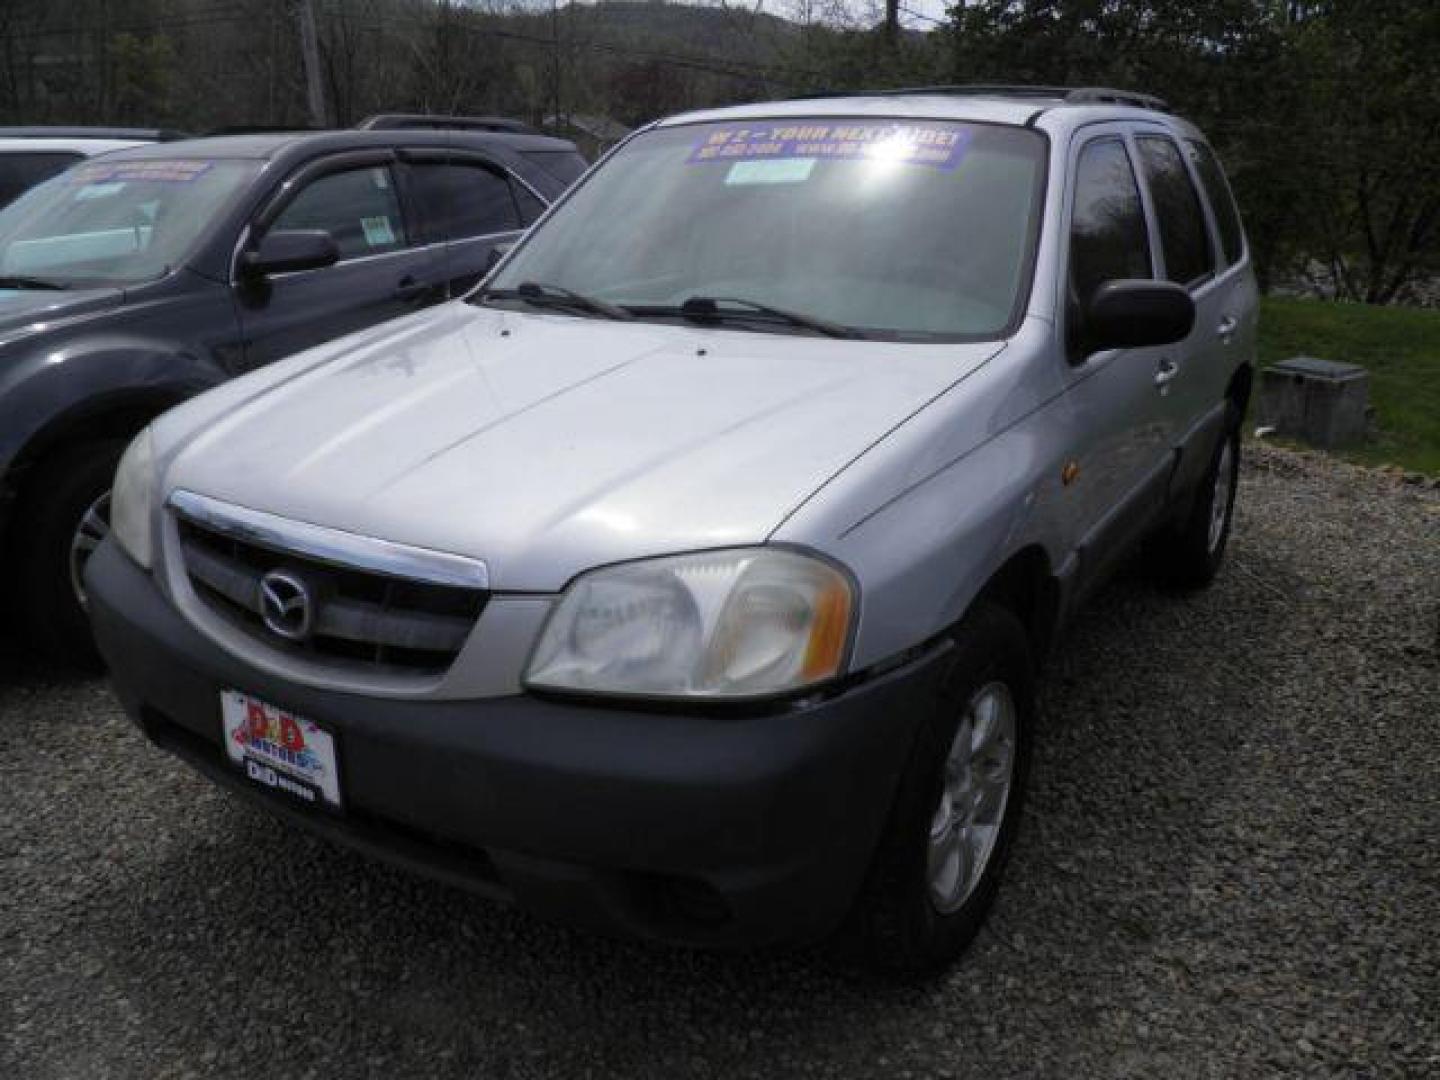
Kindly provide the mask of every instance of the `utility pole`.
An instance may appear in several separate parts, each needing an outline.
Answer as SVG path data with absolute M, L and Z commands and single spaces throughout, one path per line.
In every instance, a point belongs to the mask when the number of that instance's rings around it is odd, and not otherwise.
M 899 35 L 899 0 L 886 0 L 886 8 L 884 26 L 884 37 L 887 44 L 893 47 L 897 44 Z
M 552 114 L 557 130 L 561 123 L 560 106 L 561 68 L 558 0 L 551 0 L 551 28 L 553 60 L 552 69 Z
M 330 127 L 322 78 L 318 37 L 313 0 L 298 0 L 298 14 L 302 57 L 306 80 L 310 125 L 319 128 Z

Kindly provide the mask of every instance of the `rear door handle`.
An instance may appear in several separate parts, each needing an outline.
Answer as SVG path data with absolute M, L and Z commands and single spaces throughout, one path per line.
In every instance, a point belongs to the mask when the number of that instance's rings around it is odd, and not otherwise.
M 392 294 L 396 299 L 408 301 L 419 298 L 432 287 L 408 274 L 397 283 Z
M 1234 334 L 1238 326 L 1238 322 L 1235 317 L 1227 315 L 1223 317 L 1217 326 L 1216 330 L 1218 336 L 1227 339 Z
M 1167 357 L 1160 360 L 1154 378 L 1154 382 L 1157 387 L 1164 387 L 1174 379 L 1179 372 L 1179 366 L 1175 361 Z

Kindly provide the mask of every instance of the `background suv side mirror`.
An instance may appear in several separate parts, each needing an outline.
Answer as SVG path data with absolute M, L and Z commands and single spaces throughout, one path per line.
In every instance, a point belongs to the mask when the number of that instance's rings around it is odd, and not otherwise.
M 1105 282 L 1095 291 L 1083 313 L 1082 326 L 1083 352 L 1088 354 L 1107 349 L 1165 345 L 1180 341 L 1190 334 L 1196 315 L 1193 299 L 1183 287 L 1170 282 L 1138 279 L 1121 279 Z
M 322 230 L 283 230 L 266 234 L 254 248 L 241 255 L 240 268 L 248 275 L 255 277 L 327 267 L 335 263 L 339 257 L 337 245 L 329 233 Z

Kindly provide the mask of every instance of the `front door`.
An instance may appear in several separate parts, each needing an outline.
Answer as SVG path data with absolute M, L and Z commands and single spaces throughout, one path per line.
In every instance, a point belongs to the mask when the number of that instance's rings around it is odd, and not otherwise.
M 244 336 L 246 367 L 256 367 L 343 335 L 416 310 L 444 297 L 440 248 L 423 242 L 401 196 L 389 151 L 347 157 L 307 168 L 277 203 L 262 211 L 251 230 L 250 244 L 268 232 L 282 230 L 326 230 L 335 241 L 341 257 L 333 266 L 291 273 L 274 274 L 259 282 L 238 281 L 235 287 Z
M 1097 289 L 1108 280 L 1153 278 L 1152 240 L 1134 164 L 1134 147 L 1122 128 L 1111 126 L 1087 130 L 1085 140 L 1073 149 L 1070 166 L 1072 176 L 1063 318 L 1060 330 L 1068 356 L 1065 412 L 1074 437 L 1074 458 L 1065 464 L 1067 518 L 1072 524 L 1082 585 L 1098 582 L 1158 514 L 1163 504 L 1169 457 L 1164 439 L 1163 386 L 1172 362 L 1165 348 L 1110 349 L 1091 352 L 1084 345 L 1083 312 Z

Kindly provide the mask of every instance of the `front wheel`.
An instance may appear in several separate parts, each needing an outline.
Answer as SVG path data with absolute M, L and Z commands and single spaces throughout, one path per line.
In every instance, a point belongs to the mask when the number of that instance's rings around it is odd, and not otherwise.
M 16 579 L 14 583 L 21 639 L 53 660 L 94 671 L 100 665 L 85 609 L 84 568 L 92 553 L 109 532 L 109 495 L 118 461 L 126 445 L 123 440 L 105 440 L 74 447 L 44 461 L 29 475 L 13 524 Z
M 851 923 L 851 934 L 871 966 L 907 974 L 935 973 L 953 962 L 978 932 L 998 889 L 1000 875 L 1018 822 L 1028 765 L 1029 737 L 1035 714 L 1033 676 L 1028 638 L 1019 620 L 1005 608 L 986 604 L 977 608 L 957 629 L 951 669 L 937 706 L 923 723 Z

